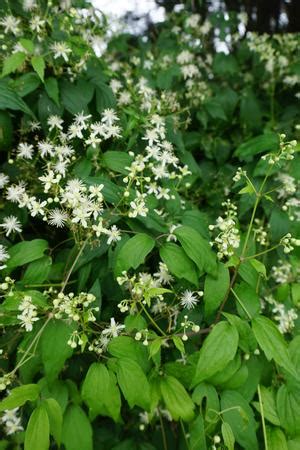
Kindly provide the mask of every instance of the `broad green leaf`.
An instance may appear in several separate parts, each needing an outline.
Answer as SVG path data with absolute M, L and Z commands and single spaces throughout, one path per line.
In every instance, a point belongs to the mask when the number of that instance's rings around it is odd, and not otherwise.
M 222 436 L 225 444 L 228 450 L 234 450 L 235 439 L 234 436 L 231 426 L 227 422 L 223 422 L 221 428 Z
M 32 413 L 29 420 L 26 430 L 25 435 L 24 450 L 48 450 L 50 442 L 49 441 L 49 431 L 50 431 L 48 414 L 44 405 L 40 404 Z
M 161 259 L 167 266 L 170 272 L 178 278 L 183 278 L 197 286 L 199 285 L 197 270 L 194 262 L 190 260 L 184 251 L 181 247 L 173 243 L 166 243 L 161 247 L 159 251 Z
M 41 82 L 37 74 L 33 72 L 29 72 L 22 75 L 15 80 L 14 79 L 13 87 L 15 91 L 19 96 L 23 97 L 36 90 L 38 86 L 40 86 Z
M 154 239 L 148 235 L 143 233 L 140 233 L 130 239 L 123 245 L 118 254 L 116 260 L 115 271 L 115 275 L 118 276 L 124 271 L 126 271 L 130 268 L 137 269 L 139 265 L 143 263 L 146 257 L 151 251 L 154 247 L 155 243 Z
M 267 437 L 268 446 L 268 450 L 289 450 L 288 444 L 284 432 L 279 428 L 270 427 L 266 427 Z
M 43 82 L 44 82 L 45 61 L 42 56 L 33 56 L 31 59 L 31 63 L 33 68 Z
M 28 106 L 17 93 L 6 84 L 4 83 L 0 83 L 0 109 L 2 110 L 9 109 L 22 111 L 27 114 L 34 118 L 35 118 L 34 114 Z
M 109 169 L 119 173 L 127 175 L 129 170 L 125 167 L 130 167 L 131 163 L 132 163 L 133 159 L 128 153 L 119 151 L 108 151 L 103 154 L 102 159 L 103 162 L 105 166 Z
M 242 160 L 247 160 L 257 154 L 264 153 L 268 153 L 277 150 L 279 144 L 278 135 L 275 133 L 265 133 L 267 134 L 260 135 L 242 143 L 238 148 L 234 154 Z
M 34 42 L 31 40 L 23 38 L 21 38 L 20 41 L 20 43 L 24 49 L 28 51 L 29 53 L 33 53 L 34 51 Z
M 53 381 L 58 375 L 63 368 L 66 360 L 73 354 L 73 350 L 67 343 L 74 329 L 74 325 L 68 324 L 62 321 L 53 319 L 49 322 L 42 335 L 41 340 L 41 354 L 46 378 L 50 381 Z
M 129 358 L 137 362 L 146 373 L 149 370 L 150 366 L 148 359 L 148 352 L 146 347 L 131 337 L 127 336 L 118 336 L 110 341 L 108 347 L 108 352 L 112 355 L 117 358 Z
M 102 412 L 102 406 L 109 407 L 111 396 L 110 387 L 111 383 L 109 373 L 105 365 L 101 363 L 94 363 L 90 366 L 82 386 L 82 398 L 89 407 L 93 417 Z
M 221 394 L 221 409 L 226 411 L 223 412 L 223 418 L 230 426 L 233 432 L 236 441 L 244 450 L 258 450 L 258 444 L 255 431 L 256 429 L 256 424 L 253 412 L 251 408 L 242 395 L 235 391 L 227 390 Z
M 276 326 L 268 317 L 260 316 L 252 320 L 252 328 L 255 336 L 259 345 L 265 354 L 268 360 L 273 359 L 277 364 L 281 366 L 291 374 L 297 378 L 299 377 L 289 355 L 286 342 Z
M 63 416 L 61 407 L 57 401 L 53 398 L 49 398 L 45 400 L 43 404 L 45 407 L 48 415 L 50 428 L 50 433 L 54 438 L 58 446 L 59 444 L 60 446 L 61 439 Z
M 62 442 L 64 445 L 66 450 L 93 450 L 92 429 L 90 422 L 87 417 L 83 410 L 77 405 L 70 405 L 67 410 L 64 416 L 63 422 L 62 435 Z
M 48 95 L 50 99 L 54 101 L 57 106 L 59 106 L 59 89 L 57 80 L 53 77 L 50 77 L 45 79 L 45 88 Z
M 150 404 L 150 386 L 148 381 L 143 371 L 139 365 L 133 360 L 128 358 L 122 358 L 118 360 L 117 369 L 117 380 L 122 392 L 131 409 L 135 405 L 139 406 L 145 410 L 149 410 Z
M 30 241 L 24 241 L 20 242 L 9 248 L 8 252 L 11 258 L 7 261 L 7 269 L 13 269 L 38 259 L 44 256 L 44 252 L 48 247 L 48 241 L 41 239 L 37 239 Z
M 253 287 L 244 282 L 242 282 L 234 286 L 235 299 L 237 310 L 240 317 L 245 319 L 249 319 L 249 315 L 252 318 L 258 315 L 260 311 L 261 307 L 260 302 L 258 295 Z M 237 300 L 236 295 L 238 298 Z
M 21 66 L 24 62 L 26 58 L 26 54 L 22 52 L 15 52 L 4 60 L 2 73 L 2 77 L 3 77 L 13 72 Z
M 185 421 L 191 421 L 194 417 L 194 409 L 195 405 L 186 391 L 184 387 L 175 377 L 171 376 L 166 376 L 161 379 L 160 386 L 162 396 L 165 404 L 173 419 L 176 420 L 182 419 Z
M 230 280 L 229 271 L 227 267 L 223 264 L 219 262 L 217 266 L 217 276 L 215 277 L 209 274 L 205 277 L 204 293 L 205 316 L 208 317 L 216 311 L 222 302 L 229 288 Z
M 222 321 L 215 325 L 210 333 L 204 342 L 199 354 L 199 358 L 192 384 L 194 386 L 204 380 L 212 376 L 226 367 L 229 362 L 234 358 L 237 350 L 239 337 L 236 328 L 227 322 Z
M 271 389 L 269 389 L 261 385 L 260 389 L 261 393 L 261 397 L 263 409 L 263 414 L 266 420 L 270 422 L 272 424 L 276 426 L 281 426 L 276 407 L 275 398 L 274 394 Z M 261 413 L 260 403 L 258 402 L 253 402 L 253 406 Z
M 190 422 L 189 432 L 190 436 L 189 441 L 190 446 L 189 449 L 192 450 L 207 450 L 205 432 L 203 417 L 200 414 L 191 424 Z
M 247 321 L 240 318 L 239 316 L 228 313 L 222 313 L 232 325 L 235 326 L 239 334 L 239 346 L 245 353 L 249 353 L 254 351 L 257 347 L 257 342 L 250 326 Z
M 28 401 L 35 401 L 38 397 L 40 391 L 40 387 L 36 384 L 28 384 L 21 386 L 17 387 L 11 390 L 8 396 L 1 401 L 0 406 L 0 411 L 9 410 L 24 405 Z
M 299 412 L 300 398 L 300 394 L 299 390 L 289 391 L 286 385 L 282 385 L 277 392 L 277 396 L 276 400 L 277 410 L 281 426 L 287 432 L 289 436 L 294 437 L 300 434 L 300 416 Z
M 197 231 L 190 227 L 186 226 L 180 226 L 173 232 L 176 236 L 181 244 L 185 252 L 195 263 L 201 272 L 206 272 L 216 276 L 217 267 L 216 258 L 210 247 L 209 242 L 200 235 Z
M 62 103 L 69 113 L 74 114 L 79 113 L 86 110 L 88 103 L 92 100 L 94 93 L 94 86 L 86 81 L 80 80 L 75 84 L 65 80 L 60 83 L 60 89 L 61 99 Z
M 38 284 L 42 283 L 47 279 L 51 269 L 52 259 L 50 256 L 42 256 L 42 257 L 30 263 L 27 267 L 21 282 L 25 284 L 23 285 Z
M 218 421 L 218 413 L 220 410 L 220 406 L 219 397 L 216 388 L 210 384 L 203 382 L 202 381 L 195 389 L 192 396 L 192 399 L 196 404 L 200 406 L 200 410 L 202 414 L 205 421 L 205 425 L 207 433 L 213 432 Z

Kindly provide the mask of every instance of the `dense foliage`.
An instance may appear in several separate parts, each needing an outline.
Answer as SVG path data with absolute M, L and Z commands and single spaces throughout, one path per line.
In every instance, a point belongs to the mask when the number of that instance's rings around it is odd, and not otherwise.
M 67 450 L 167 450 L 243 449 L 296 450 L 300 448 L 300 320 L 298 311 L 300 303 L 300 204 L 299 111 L 298 107 L 300 74 L 299 35 L 240 35 L 238 29 L 247 16 L 211 14 L 204 20 L 183 10 L 169 16 L 152 39 L 114 32 L 104 15 L 84 5 L 70 8 L 68 2 L 21 1 L 6 3 L 0 20 L 2 72 L 0 87 L 1 208 L 0 212 L 1 328 L 1 449 L 45 450 L 61 448 Z M 210 29 L 218 29 L 218 41 L 212 42 Z M 217 51 L 224 42 L 228 53 Z

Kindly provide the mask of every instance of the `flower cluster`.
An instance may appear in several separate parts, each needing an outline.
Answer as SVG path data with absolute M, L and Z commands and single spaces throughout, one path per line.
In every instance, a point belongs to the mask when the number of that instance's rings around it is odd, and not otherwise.
M 21 419 L 17 414 L 19 410 L 19 408 L 13 408 L 15 409 L 5 410 L 4 412 L 0 419 L 0 422 L 4 425 L 6 434 L 9 435 L 16 433 L 20 431 L 24 431 L 21 423 Z
M 18 308 L 18 310 L 22 312 L 16 317 L 21 321 L 21 326 L 24 327 L 27 332 L 32 331 L 34 322 L 38 321 L 39 319 L 37 316 L 37 307 L 32 303 L 32 299 L 30 296 L 26 295 L 23 299 Z
M 226 200 L 228 201 L 222 203 L 222 206 L 226 208 L 224 217 L 219 216 L 216 221 L 216 225 L 210 225 L 209 228 L 211 231 L 216 230 L 220 231 L 212 243 L 212 245 L 216 244 L 218 251 L 217 255 L 220 260 L 221 259 L 226 256 L 226 257 L 234 255 L 234 249 L 238 248 L 240 244 L 240 237 L 239 230 L 237 227 L 237 208 L 230 200 Z
M 294 308 L 288 308 L 282 303 L 276 301 L 272 295 L 264 297 L 265 302 L 270 305 L 274 320 L 278 323 L 278 327 L 279 331 L 283 334 L 291 332 L 295 325 L 295 321 L 298 317 L 298 315 Z

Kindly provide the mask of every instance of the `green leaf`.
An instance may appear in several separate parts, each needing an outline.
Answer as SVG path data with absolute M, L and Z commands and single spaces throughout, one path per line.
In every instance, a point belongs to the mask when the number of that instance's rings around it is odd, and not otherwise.
M 201 272 L 206 272 L 216 276 L 217 267 L 216 258 L 210 247 L 209 242 L 202 237 L 197 231 L 190 227 L 186 226 L 179 226 L 174 232 L 174 233 L 178 239 L 189 258 L 193 260 Z
M 205 316 L 208 317 L 216 311 L 222 302 L 229 288 L 230 280 L 229 271 L 227 267 L 223 264 L 219 262 L 217 266 L 217 275 L 218 276 L 214 277 L 208 274 L 205 279 L 204 290 L 204 298 L 205 312 Z
M 241 318 L 249 319 L 249 314 L 251 318 L 252 318 L 258 315 L 260 311 L 261 307 L 260 302 L 258 295 L 253 287 L 244 282 L 239 283 L 241 284 L 236 285 L 233 292 L 237 295 L 239 300 L 235 297 L 236 301 L 236 305 L 238 313 Z
M 103 407 L 109 407 L 111 396 L 110 388 L 111 384 L 109 373 L 105 365 L 101 363 L 93 363 L 89 368 L 86 376 L 82 386 L 82 397 L 83 401 L 87 404 L 93 416 L 95 416 L 101 413 Z
M 62 437 L 62 442 L 64 445 L 66 450 L 93 450 L 92 429 L 90 422 L 87 417 L 83 410 L 77 405 L 70 405 L 67 410 L 65 414 L 63 422 Z
M 189 440 L 190 446 L 190 450 L 207 450 L 205 432 L 203 417 L 200 415 L 190 424 L 189 431 L 190 436 Z
M 3 77 L 13 72 L 21 66 L 24 62 L 26 58 L 26 54 L 22 52 L 16 52 L 9 56 L 4 60 L 2 73 L 2 77 Z
M 266 268 L 264 264 L 260 261 L 256 259 L 252 259 L 251 258 L 250 263 L 254 268 L 257 272 L 265 278 L 266 278 Z
M 127 271 L 130 267 L 131 268 L 137 269 L 139 265 L 143 263 L 146 257 L 151 251 L 155 244 L 155 240 L 148 235 L 143 233 L 140 233 L 130 239 L 123 245 L 118 254 L 116 260 L 115 271 L 115 275 L 117 276 L 121 275 L 123 271 Z
M 270 427 L 266 427 L 267 437 L 268 446 L 268 450 L 289 450 L 288 444 L 285 435 L 281 429 L 279 428 Z
M 21 38 L 20 41 L 20 43 L 24 49 L 28 51 L 29 53 L 33 53 L 34 51 L 34 42 L 31 40 L 23 38 Z
M 152 357 L 156 355 L 160 350 L 163 343 L 163 340 L 160 338 L 156 338 L 158 339 L 154 339 L 149 346 L 149 353 L 150 357 Z
M 20 242 L 9 248 L 8 252 L 10 256 L 10 258 L 7 263 L 7 269 L 10 270 L 23 265 L 40 258 L 44 255 L 44 251 L 48 248 L 48 241 L 41 239 L 36 239 L 31 241 L 24 241 Z
M 195 264 L 188 257 L 184 251 L 181 247 L 173 243 L 166 243 L 161 247 L 159 251 L 161 260 L 167 265 L 170 272 L 178 278 L 183 278 L 192 283 L 196 286 L 199 284 L 197 270 Z
M 137 362 L 146 373 L 149 369 L 150 365 L 148 359 L 148 352 L 146 347 L 139 342 L 138 342 L 131 337 L 127 336 L 118 336 L 110 341 L 108 348 L 108 352 L 112 355 L 117 358 L 129 358 Z
M 267 134 L 260 135 L 242 143 L 235 152 L 235 155 L 239 157 L 239 159 L 243 160 L 247 160 L 251 159 L 254 155 L 262 153 L 276 151 L 278 147 L 279 143 L 278 136 L 276 133 L 265 133 Z
M 269 389 L 261 385 L 260 389 L 261 393 L 261 397 L 263 409 L 263 413 L 266 420 L 267 420 L 274 425 L 279 426 L 281 425 L 280 422 L 276 409 L 275 398 L 274 394 L 271 389 Z M 254 407 L 261 413 L 260 403 L 258 402 L 253 402 Z
M 252 328 L 255 336 L 259 345 L 265 354 L 268 360 L 273 359 L 277 364 L 281 366 L 285 369 L 291 374 L 297 378 L 299 377 L 293 363 L 292 362 L 289 355 L 286 342 L 276 326 L 268 317 L 260 316 L 252 320 Z
M 108 151 L 103 154 L 102 159 L 103 162 L 105 166 L 106 167 L 111 170 L 115 172 L 117 172 L 126 175 L 128 174 L 128 169 L 125 167 L 130 167 L 133 160 L 133 159 L 128 153 L 120 151 Z
M 221 430 L 224 442 L 228 450 L 234 450 L 234 446 L 235 440 L 233 432 L 231 427 L 228 422 L 223 422 L 221 428 Z
M 61 438 L 63 418 L 61 406 L 59 404 L 54 398 L 48 398 L 43 403 L 46 409 L 48 415 L 50 427 L 50 433 L 54 438 L 58 446 L 59 446 L 61 442 Z
M 31 284 L 38 284 L 42 283 L 47 279 L 51 269 L 52 259 L 50 256 L 44 256 L 30 263 L 27 268 L 22 279 L 22 283 L 26 285 Z
M 192 398 L 195 403 L 200 406 L 200 410 L 203 416 L 205 421 L 205 425 L 207 433 L 213 432 L 215 429 L 215 425 L 219 419 L 218 413 L 220 410 L 220 406 L 219 397 L 215 387 L 210 384 L 203 382 L 198 385 L 195 389 L 193 393 Z
M 179 336 L 173 336 L 173 338 L 172 339 L 175 346 L 182 354 L 185 353 L 185 349 L 184 344 L 182 340 Z
M 199 358 L 194 378 L 191 386 L 193 386 L 210 377 L 223 369 L 235 356 L 237 350 L 239 337 L 236 328 L 227 322 L 222 321 L 215 325 L 210 333 L 204 342 L 199 354 Z
M 182 419 L 185 421 L 191 421 L 194 417 L 194 409 L 195 405 L 186 391 L 184 387 L 177 379 L 172 376 L 166 376 L 161 379 L 160 386 L 162 396 L 165 404 L 173 419 L 176 420 Z
M 21 386 L 15 388 L 10 391 L 9 396 L 3 399 L 0 404 L 0 411 L 9 410 L 24 405 L 28 401 L 35 401 L 38 397 L 40 391 L 40 387 L 36 384 L 29 384 Z
M 31 110 L 18 94 L 6 84 L 4 83 L 0 83 L 0 109 L 9 109 L 22 111 L 27 114 L 34 118 L 36 118 Z
M 48 95 L 50 99 L 54 101 L 57 106 L 59 106 L 59 89 L 57 80 L 53 77 L 48 77 L 50 78 L 45 79 L 45 88 Z
M 44 82 L 45 61 L 42 56 L 33 56 L 31 59 L 31 63 L 33 68 L 43 82 Z
M 135 405 L 139 406 L 145 410 L 149 410 L 150 406 L 150 386 L 148 381 L 144 373 L 139 365 L 135 361 L 128 358 L 123 358 L 118 360 L 117 371 L 117 380 L 122 392 L 131 409 Z
M 33 411 L 30 417 L 26 430 L 25 435 L 24 450 L 48 450 L 50 442 L 49 441 L 49 420 L 47 412 L 45 407 L 42 403 Z
M 32 72 L 30 72 L 22 75 L 15 80 L 14 79 L 13 87 L 16 93 L 22 97 L 23 97 L 36 90 L 38 86 L 40 86 L 41 82 L 39 78 L 36 73 Z
M 41 352 L 45 375 L 49 381 L 53 381 L 62 369 L 66 360 L 73 354 L 73 350 L 67 343 L 74 329 L 74 325 L 70 325 L 62 321 L 53 319 L 49 322 L 42 335 L 41 340 Z
M 114 94 L 111 88 L 103 82 L 97 82 L 96 93 L 96 104 L 97 112 L 101 114 L 105 108 L 115 108 L 116 104 L 116 102 Z
M 94 93 L 94 86 L 86 81 L 80 80 L 76 84 L 66 81 L 62 81 L 60 85 L 60 90 L 62 103 L 65 107 L 71 114 L 75 114 L 86 110 L 88 103 L 92 100 Z
M 300 398 L 300 390 L 289 391 L 286 385 L 282 385 L 277 392 L 277 396 L 276 400 L 277 410 L 281 426 L 291 437 L 295 437 L 296 435 L 300 435 L 300 416 L 299 412 Z
M 233 432 L 235 439 L 242 448 L 246 450 L 258 450 L 258 444 L 255 431 L 256 429 L 256 424 L 253 412 L 249 405 L 245 400 L 242 395 L 235 391 L 226 390 L 221 395 L 221 408 L 224 410 L 223 415 L 225 422 L 229 424 Z

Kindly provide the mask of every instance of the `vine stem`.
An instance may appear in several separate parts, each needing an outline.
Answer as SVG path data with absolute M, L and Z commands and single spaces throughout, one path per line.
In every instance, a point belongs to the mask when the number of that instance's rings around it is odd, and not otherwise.
M 168 446 L 167 441 L 165 430 L 162 417 L 160 410 L 159 411 L 159 418 L 161 429 L 163 444 L 164 450 L 168 450 Z
M 265 450 L 268 450 L 268 443 L 266 429 L 264 413 L 262 399 L 261 394 L 260 385 L 259 383 L 257 388 L 259 400 L 260 410 L 262 420 L 263 436 L 264 436 Z
M 25 351 L 22 357 L 16 366 L 10 373 L 10 375 L 14 375 L 14 374 L 24 363 L 29 353 L 34 346 L 38 344 L 40 338 L 44 330 L 50 321 L 53 317 L 53 313 L 50 313 L 47 319 L 42 326 L 33 339 L 28 347 Z M 68 271 L 64 281 L 61 288 L 60 293 L 62 293 L 67 285 L 70 277 L 75 266 L 85 247 L 87 243 L 87 239 L 81 247 L 69 270 Z
M 162 335 L 162 336 L 166 336 L 166 335 L 163 330 L 159 327 L 152 317 L 148 312 L 146 308 L 144 306 L 142 302 L 140 303 L 143 310 L 147 317 L 153 325 Z

